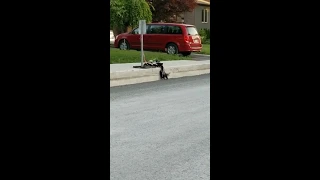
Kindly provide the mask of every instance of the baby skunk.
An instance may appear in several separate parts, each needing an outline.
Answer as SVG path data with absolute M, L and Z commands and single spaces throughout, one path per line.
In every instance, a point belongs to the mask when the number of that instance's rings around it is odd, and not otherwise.
M 160 78 L 163 79 L 168 79 L 168 77 L 170 73 L 166 73 L 164 67 L 163 68 L 163 63 L 159 63 L 161 62 L 158 60 L 156 60 L 157 67 L 160 67 L 160 72 L 159 70 Z
M 162 64 L 160 67 L 160 73 L 159 71 L 160 75 L 160 78 L 163 79 L 168 79 L 168 77 L 170 73 L 166 73 L 164 68 Z

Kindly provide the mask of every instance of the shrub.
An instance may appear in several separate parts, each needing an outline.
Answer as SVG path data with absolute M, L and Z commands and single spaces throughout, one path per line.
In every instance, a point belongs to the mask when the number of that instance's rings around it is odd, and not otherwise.
M 207 28 L 203 29 L 200 29 L 199 34 L 201 37 L 203 45 L 204 44 L 210 44 L 210 29 L 205 29 Z

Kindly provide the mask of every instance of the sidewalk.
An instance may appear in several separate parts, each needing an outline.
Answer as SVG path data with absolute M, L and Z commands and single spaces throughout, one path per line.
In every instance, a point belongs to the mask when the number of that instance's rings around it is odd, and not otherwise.
M 139 68 L 133 68 L 133 66 L 138 66 L 142 63 L 125 63 L 123 64 L 110 64 L 110 87 L 141 83 L 155 81 L 160 80 L 159 72 L 161 68 L 149 68 L 145 69 Z M 210 74 L 210 60 L 195 61 L 191 60 L 176 60 L 174 61 L 160 61 L 162 62 L 166 72 L 169 73 L 169 78 L 176 78 L 188 76 L 194 76 L 204 74 Z
M 210 66 L 210 60 L 195 61 L 191 60 L 175 60 L 173 61 L 161 61 L 161 63 L 163 63 L 164 68 L 172 67 L 187 66 L 194 65 L 209 64 Z M 134 71 L 147 70 L 145 69 L 137 68 L 133 68 L 133 66 L 138 66 L 142 64 L 140 63 L 124 63 L 122 64 L 110 64 L 110 72 L 128 71 Z M 158 69 L 157 67 L 156 69 Z

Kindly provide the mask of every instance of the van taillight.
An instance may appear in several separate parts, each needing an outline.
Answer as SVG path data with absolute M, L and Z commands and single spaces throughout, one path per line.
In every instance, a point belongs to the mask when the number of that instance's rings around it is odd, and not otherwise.
M 184 38 L 185 42 L 189 42 L 189 37 L 188 36 L 184 36 Z

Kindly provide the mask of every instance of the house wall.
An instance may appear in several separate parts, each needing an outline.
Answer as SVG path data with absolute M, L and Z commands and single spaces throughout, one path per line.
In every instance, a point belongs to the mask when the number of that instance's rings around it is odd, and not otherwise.
M 210 29 L 210 6 L 202 5 L 198 4 L 196 8 L 191 12 L 185 12 L 184 15 L 184 23 L 186 24 L 190 24 L 195 25 L 198 30 L 203 29 L 203 28 Z M 209 9 L 208 18 L 208 23 L 202 23 L 202 10 L 206 8 L 207 9 Z
M 186 24 L 190 24 L 195 25 L 195 11 L 191 11 L 193 12 L 185 12 L 184 15 L 184 23 Z
M 210 6 L 200 5 L 199 5 L 195 8 L 194 12 L 195 10 L 195 26 L 196 26 L 198 30 L 206 28 L 206 29 L 210 29 Z M 209 9 L 208 16 L 208 23 L 202 23 L 202 10 L 204 9 Z

